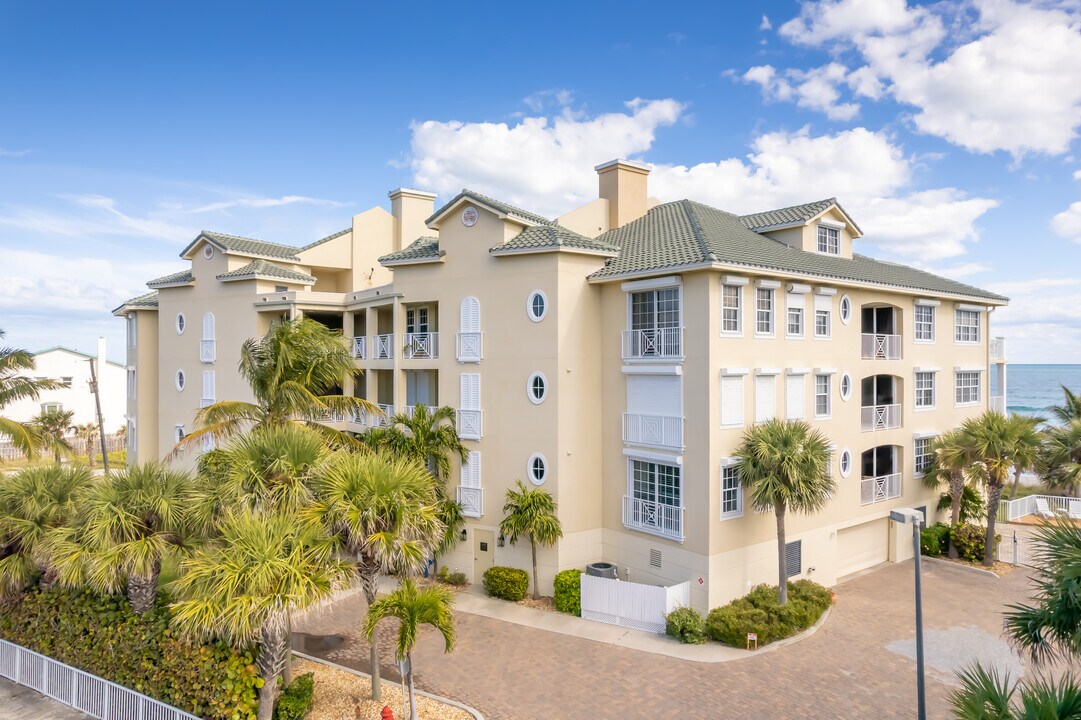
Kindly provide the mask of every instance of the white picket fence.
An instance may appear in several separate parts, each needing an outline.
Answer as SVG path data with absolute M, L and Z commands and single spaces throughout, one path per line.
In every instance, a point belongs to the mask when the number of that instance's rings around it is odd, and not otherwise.
M 690 605 L 690 583 L 686 582 L 672 586 L 654 586 L 582 574 L 581 579 L 581 605 L 583 618 L 661 634 L 665 632 L 665 616 L 677 607 Z
M 197 716 L 190 714 L 131 690 L 12 643 L 0 639 L 0 676 L 32 689 L 100 720 L 200 720 Z

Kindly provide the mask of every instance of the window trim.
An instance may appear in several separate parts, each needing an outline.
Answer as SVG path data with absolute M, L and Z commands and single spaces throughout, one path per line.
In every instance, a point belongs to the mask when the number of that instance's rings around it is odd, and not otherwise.
M 186 387 L 186 375 L 182 369 L 178 369 L 174 376 L 174 384 L 178 392 L 183 392 Z
M 526 305 L 527 315 L 532 322 L 537 323 L 541 322 L 546 316 L 550 306 L 546 293 L 543 290 L 537 289 L 530 292 L 527 296 Z M 535 297 L 540 297 L 544 304 L 543 312 L 539 315 L 535 314 L 533 307 L 533 301 Z
M 174 323 L 175 330 L 178 336 L 183 335 L 185 331 L 187 326 L 186 319 L 183 313 L 177 313 Z
M 743 488 L 738 475 L 738 458 L 722 458 L 720 466 L 719 491 L 719 521 L 725 521 L 739 518 L 744 515 L 744 497 Z M 735 493 L 736 509 L 728 512 L 724 511 L 725 503 L 725 471 L 730 471 L 735 476 Z
M 776 301 L 776 288 L 770 287 L 755 287 L 755 319 L 754 336 L 762 338 L 771 338 L 776 337 L 776 316 L 777 312 Z M 770 303 L 770 307 L 768 311 L 767 310 L 769 327 L 768 331 L 763 331 L 759 329 L 760 325 L 759 313 L 763 311 L 759 307 L 759 293 L 769 293 Z
M 919 344 L 935 344 L 937 333 L 937 315 L 935 306 L 928 303 L 923 303 L 917 302 L 913 311 L 913 342 Z M 919 337 L 919 328 L 921 323 L 919 319 L 919 314 L 922 309 L 930 312 L 930 338 L 928 339 Z
M 721 306 L 720 329 L 721 335 L 727 337 L 743 337 L 743 284 L 739 284 L 728 282 L 722 282 L 720 294 L 721 296 Z M 725 330 L 725 312 L 728 308 L 725 303 L 725 290 L 730 288 L 736 290 L 736 330 Z
M 852 467 L 852 454 L 848 447 L 842 449 L 842 450 L 838 457 L 838 470 L 843 478 L 847 478 L 850 476 Z
M 933 370 L 923 370 L 916 367 L 913 374 L 913 393 L 914 391 L 913 406 L 915 411 L 926 411 L 935 410 L 937 403 L 937 373 Z M 931 400 L 930 404 L 920 405 L 920 392 L 921 388 L 919 387 L 920 375 L 928 375 L 931 379 Z
M 981 319 L 981 311 L 973 309 L 971 307 L 955 307 L 954 320 L 954 340 L 955 344 L 972 346 L 981 344 L 983 335 L 983 323 Z M 975 340 L 969 340 L 960 339 L 962 328 L 969 329 L 973 327 L 972 325 L 962 325 L 959 321 L 961 317 L 962 313 L 973 316 L 976 320 L 975 327 Z
M 850 297 L 846 294 L 842 294 L 839 300 L 839 317 L 842 323 L 847 326 L 851 322 L 852 308 L 852 302 Z
M 548 462 L 542 453 L 534 453 L 527 459 L 526 474 L 531 483 L 535 486 L 540 486 L 544 484 L 549 477 L 550 473 Z M 543 465 L 544 471 L 542 477 L 538 478 L 534 475 L 534 461 L 539 459 Z
M 813 404 L 813 419 L 830 419 L 832 416 L 832 374 L 826 373 L 814 373 Z M 818 413 L 818 400 L 820 396 L 825 398 L 826 406 L 826 411 L 823 415 Z M 823 396 L 818 391 L 818 383 L 820 378 L 825 379 L 826 385 L 826 390 Z
M 537 370 L 529 375 L 526 386 L 527 396 L 531 403 L 535 405 L 540 405 L 545 401 L 549 392 L 549 386 L 545 374 Z M 535 394 L 533 390 L 533 384 L 534 380 L 539 378 L 543 384 L 543 391 L 539 399 Z
M 818 223 L 816 233 L 816 251 L 820 254 L 835 256 L 840 256 L 840 250 L 841 246 L 840 237 L 840 229 L 823 223 Z M 831 250 L 831 240 L 835 245 L 835 250 Z M 826 236 L 823 243 L 823 232 Z M 826 249 L 822 249 L 824 243 Z M 832 231 L 833 237 L 829 236 Z
M 913 438 L 912 444 L 913 466 L 913 473 L 915 477 L 921 477 L 925 475 L 926 466 L 922 469 L 920 468 L 919 457 L 928 457 L 928 466 L 930 463 L 930 459 L 933 455 L 931 449 L 931 445 L 937 436 L 936 434 L 922 433 L 917 433 Z M 927 451 L 922 455 L 917 452 L 916 447 L 919 442 L 927 442 Z
M 718 392 L 720 399 L 719 417 L 720 423 L 720 427 L 724 429 L 739 428 L 744 426 L 746 422 L 746 384 L 745 379 L 749 372 L 747 368 L 723 368 L 720 373 L 720 378 Z M 739 422 L 735 423 L 724 423 L 724 404 L 725 400 L 723 390 L 725 378 L 734 378 L 738 378 L 740 382 L 740 415 Z
M 954 371 L 954 377 L 955 381 L 954 386 L 955 391 L 954 398 L 955 402 L 954 407 L 967 407 L 979 405 L 983 400 L 983 382 L 980 370 L 973 370 L 959 369 Z M 975 387 L 977 399 L 969 401 L 958 401 L 958 392 L 962 389 L 959 383 L 962 375 L 971 375 L 975 376 L 977 381 Z
M 846 372 L 842 374 L 841 380 L 838 385 L 839 392 L 842 400 L 846 402 L 851 398 L 852 388 L 853 383 L 850 373 Z M 845 389 L 846 384 L 848 388 L 847 393 Z

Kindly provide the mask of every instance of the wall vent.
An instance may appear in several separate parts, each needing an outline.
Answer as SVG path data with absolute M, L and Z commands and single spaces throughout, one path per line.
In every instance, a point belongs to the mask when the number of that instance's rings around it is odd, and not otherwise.
M 787 573 L 788 577 L 792 577 L 802 574 L 802 540 L 796 540 L 785 545 Z
M 650 549 L 650 566 L 657 568 L 662 568 L 662 555 L 660 550 L 654 549 Z

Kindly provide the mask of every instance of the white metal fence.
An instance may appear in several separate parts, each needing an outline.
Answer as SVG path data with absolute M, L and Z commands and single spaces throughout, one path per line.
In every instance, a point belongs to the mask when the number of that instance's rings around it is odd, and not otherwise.
M 1015 565 L 1022 565 L 1032 567 L 1036 566 L 1036 560 L 1038 541 L 1031 534 L 1012 532 L 1002 534 L 1002 539 L 997 546 L 997 559 L 1001 562 L 1006 562 Z
M 863 333 L 861 341 L 861 354 L 863 359 L 901 359 L 901 336 L 893 334 L 883 334 Z
M 32 689 L 100 720 L 200 720 L 195 716 L 126 688 L 6 641 L 0 640 L 0 676 Z
M 626 443 L 647 445 L 670 448 L 683 448 L 683 417 L 665 416 L 623 413 L 623 438 Z
M 901 426 L 901 404 L 887 404 L 885 405 L 865 406 L 861 407 L 861 425 L 863 431 L 873 431 L 897 428 Z
M 1075 504 L 1081 502 L 1080 498 L 1046 495 L 1031 495 L 1013 500 L 1001 500 L 997 517 L 998 521 L 1012 522 L 1022 517 L 1030 515 L 1044 516 L 1049 518 L 1062 514 L 1068 515 L 1071 502 Z
M 583 618 L 661 634 L 665 633 L 665 616 L 677 607 L 690 605 L 690 583 L 686 582 L 669 587 L 648 585 L 582 574 L 581 579 L 581 605 Z

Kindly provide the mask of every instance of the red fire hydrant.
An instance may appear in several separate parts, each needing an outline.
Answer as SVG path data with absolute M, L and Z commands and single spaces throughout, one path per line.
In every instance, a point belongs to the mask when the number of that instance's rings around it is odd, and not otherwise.
M 393 712 L 390 707 L 385 705 L 381 712 L 381 720 L 394 720 L 394 716 Z

